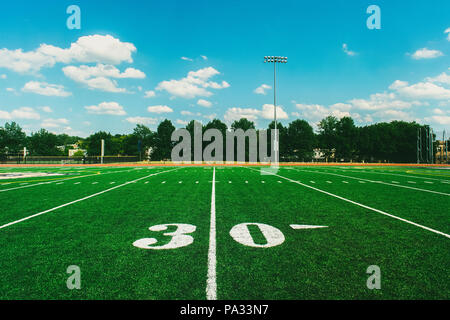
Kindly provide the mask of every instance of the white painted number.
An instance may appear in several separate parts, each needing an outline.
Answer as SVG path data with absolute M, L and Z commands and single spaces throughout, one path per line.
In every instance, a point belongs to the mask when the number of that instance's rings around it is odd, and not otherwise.
M 159 246 L 155 245 L 158 241 L 154 238 L 145 238 L 137 240 L 132 244 L 136 247 L 143 249 L 161 250 L 168 249 L 174 249 L 187 246 L 193 243 L 194 240 L 192 236 L 187 235 L 196 231 L 196 226 L 188 224 L 175 224 L 166 224 L 156 225 L 149 228 L 150 231 L 159 232 L 167 230 L 168 227 L 173 226 L 177 227 L 176 231 L 163 233 L 164 236 L 170 236 L 172 237 L 169 243 Z
M 231 237 L 237 242 L 243 245 L 251 247 L 264 248 L 274 247 L 282 244 L 285 240 L 284 234 L 278 229 L 270 225 L 259 223 L 242 223 L 234 226 L 230 231 Z M 136 247 L 143 249 L 161 250 L 168 249 L 174 249 L 187 246 L 193 243 L 194 239 L 190 234 L 196 231 L 196 226 L 188 224 L 171 223 L 173 224 L 163 224 L 150 227 L 149 230 L 155 232 L 161 232 L 166 230 L 170 227 L 176 227 L 175 231 L 162 233 L 165 236 L 171 237 L 169 243 L 162 245 L 157 245 L 158 241 L 156 238 L 145 238 L 137 240 L 132 244 Z M 266 244 L 256 244 L 250 232 L 248 226 L 256 226 L 265 238 Z M 323 228 L 327 228 L 327 226 L 310 225 L 303 225 L 291 224 L 290 227 L 295 230 L 310 229 Z
M 256 223 L 243 223 L 235 226 L 230 230 L 230 234 L 233 239 L 239 243 L 246 246 L 264 248 L 277 246 L 281 244 L 286 240 L 282 232 L 278 229 L 272 226 L 266 224 Z M 266 239 L 267 244 L 256 244 L 253 239 L 248 228 L 249 225 L 257 226 Z

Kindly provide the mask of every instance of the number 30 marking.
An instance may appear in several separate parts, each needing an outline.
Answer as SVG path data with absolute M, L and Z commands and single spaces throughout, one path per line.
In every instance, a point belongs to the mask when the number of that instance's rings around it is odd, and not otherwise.
M 196 231 L 196 226 L 188 224 L 175 224 L 166 224 L 156 225 L 149 228 L 150 231 L 159 232 L 166 230 L 170 226 L 175 226 L 177 227 L 176 231 L 163 233 L 164 236 L 170 236 L 172 237 L 169 243 L 161 246 L 155 245 L 158 241 L 154 238 L 145 238 L 137 240 L 133 243 L 134 246 L 143 249 L 161 250 L 168 249 L 174 249 L 187 246 L 193 243 L 194 240 L 192 236 L 187 235 Z

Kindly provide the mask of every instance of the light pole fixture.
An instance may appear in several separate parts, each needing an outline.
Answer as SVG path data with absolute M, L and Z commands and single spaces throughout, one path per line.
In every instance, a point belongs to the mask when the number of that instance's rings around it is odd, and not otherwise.
M 278 157 L 279 153 L 279 149 L 277 133 L 277 124 L 276 103 L 276 64 L 279 63 L 287 63 L 287 57 L 275 56 L 265 56 L 264 59 L 264 63 L 273 63 L 274 65 L 274 111 L 275 133 L 274 149 L 275 153 L 275 162 L 277 165 L 279 160 Z

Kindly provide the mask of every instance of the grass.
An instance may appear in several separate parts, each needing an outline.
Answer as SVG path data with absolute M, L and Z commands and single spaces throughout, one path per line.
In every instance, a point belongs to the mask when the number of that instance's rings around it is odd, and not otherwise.
M 275 175 L 262 175 L 258 168 L 216 167 L 217 299 L 450 299 L 450 242 L 449 238 L 292 182 L 298 181 L 310 186 L 439 231 L 450 234 L 449 196 L 450 192 L 450 172 L 446 170 L 399 167 L 294 167 L 282 167 Z M 0 229 L 0 299 L 206 299 L 213 167 L 125 167 L 47 167 L 43 168 L 0 168 L 0 172 L 58 172 L 65 176 L 0 180 L 0 226 L 112 188 L 118 188 Z M 285 237 L 283 244 L 267 248 L 250 247 L 237 242 L 230 235 L 230 229 L 241 223 L 262 223 L 279 229 Z M 172 237 L 162 234 L 177 231 L 174 225 L 161 232 L 148 230 L 152 226 L 172 223 L 195 225 L 192 245 L 167 250 L 145 250 L 132 245 L 138 239 L 155 238 L 158 245 L 167 245 Z M 68 290 L 66 268 L 74 264 L 81 268 L 81 290 Z M 378 265 L 381 270 L 381 290 L 369 290 L 366 285 L 369 265 Z M 263 245 L 268 242 L 257 226 L 251 224 L 248 228 L 254 243 Z M 290 224 L 320 225 L 328 228 L 294 230 Z M 148 176 L 134 183 L 127 183 Z

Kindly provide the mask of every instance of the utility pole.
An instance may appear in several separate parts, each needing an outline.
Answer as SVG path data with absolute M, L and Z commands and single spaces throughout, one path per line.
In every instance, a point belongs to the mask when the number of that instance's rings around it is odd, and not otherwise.
M 426 154 L 426 162 L 428 165 L 429 161 L 429 127 L 426 127 L 425 130 L 425 138 Z
M 417 160 L 417 164 L 421 163 L 420 162 L 419 157 L 419 127 L 417 130 L 417 144 L 416 148 Z
M 430 156 L 431 164 L 435 163 L 434 162 L 434 152 L 433 148 L 434 150 L 433 141 L 433 133 L 431 127 L 430 130 Z
M 274 63 L 274 114 L 275 132 L 274 151 L 275 155 L 274 160 L 276 165 L 278 165 L 279 159 L 278 160 L 279 152 L 279 141 L 277 133 L 278 132 L 277 125 L 276 101 L 276 64 L 279 63 L 287 63 L 287 57 L 275 56 L 265 56 L 264 59 L 265 59 L 264 63 Z
M 104 139 L 101 139 L 101 164 L 103 164 L 104 152 L 104 147 L 105 143 Z

